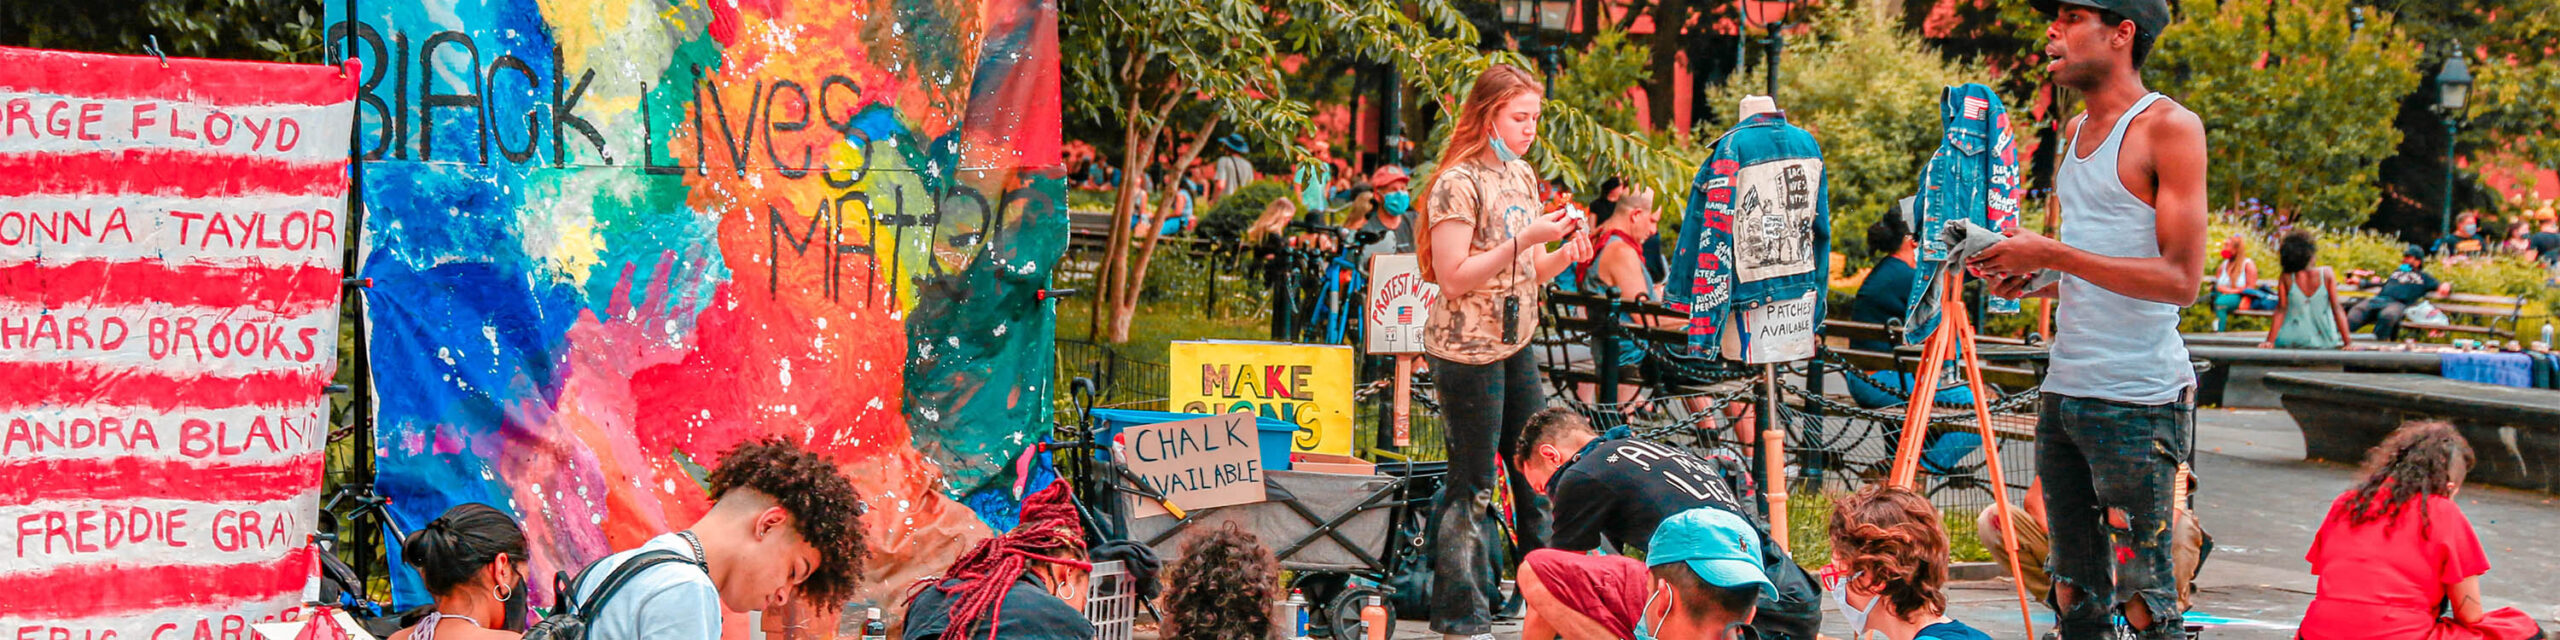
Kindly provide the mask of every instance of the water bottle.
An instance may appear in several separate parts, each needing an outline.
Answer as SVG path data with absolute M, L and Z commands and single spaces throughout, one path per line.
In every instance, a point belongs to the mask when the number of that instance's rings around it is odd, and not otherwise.
M 866 615 L 866 620 L 862 628 L 861 640 L 887 640 L 888 633 L 880 608 L 873 607 L 868 609 Z
M 1388 640 L 1389 613 L 1384 606 L 1382 595 L 1368 595 L 1359 615 L 1363 631 L 1360 637 L 1366 640 Z
M 2547 349 L 2554 345 L 2560 345 L 2560 342 L 2555 342 L 2555 329 L 2553 323 L 2547 322 L 2543 327 L 2541 333 L 2541 344 Z

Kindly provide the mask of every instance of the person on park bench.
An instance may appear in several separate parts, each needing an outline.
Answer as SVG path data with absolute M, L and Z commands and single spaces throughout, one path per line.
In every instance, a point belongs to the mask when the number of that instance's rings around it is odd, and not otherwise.
M 611 555 L 586 570 L 576 581 L 574 603 L 587 604 L 617 566 L 652 552 L 671 552 L 682 561 L 648 566 L 608 596 L 588 623 L 587 639 L 608 640 L 721 637 L 723 609 L 750 613 L 777 608 L 795 600 L 820 614 L 831 613 L 856 596 L 866 556 L 861 496 L 831 461 L 789 440 L 777 437 L 743 443 L 723 455 L 707 479 L 714 504 L 691 528 L 655 537 L 640 547 Z
M 2430 297 L 2441 298 L 2450 295 L 2451 286 L 2425 271 L 2426 250 L 2413 245 L 2405 249 L 2401 267 L 2390 275 L 2373 279 L 2365 284 L 2380 286 L 2375 295 L 2360 302 L 2346 312 L 2346 331 L 2351 332 L 2371 324 L 2376 340 L 2386 342 L 2398 340 L 2406 308 Z
M 1761 604 L 1762 619 L 1753 625 L 1763 638 L 1811 638 L 1818 623 L 1818 597 L 1810 577 L 1772 543 L 1752 513 L 1753 491 L 1745 463 L 1733 458 L 1704 459 L 1673 447 L 1631 438 L 1600 439 L 1584 417 L 1567 408 L 1551 408 L 1534 415 L 1526 427 L 1517 459 L 1530 487 L 1546 497 L 1555 510 L 1549 548 L 1525 554 L 1519 574 L 1522 596 L 1529 606 L 1523 629 L 1532 638 L 1542 629 L 1580 639 L 1575 630 L 1605 629 L 1624 638 L 1636 620 L 1629 612 L 1624 596 L 1636 590 L 1605 588 L 1638 572 L 1639 566 L 1624 557 L 1586 555 L 1595 550 L 1649 552 L 1661 526 L 1676 515 L 1702 508 L 1728 513 L 1748 524 L 1765 573 L 1777 581 Z
M 1011 531 L 986 539 L 958 558 L 941 576 L 921 580 L 908 590 L 902 640 L 977 639 L 1020 640 L 1090 640 L 1096 636 L 1095 626 L 1083 615 L 1091 572 L 1083 526 L 1066 483 L 1056 482 L 1024 499 L 1019 523 Z

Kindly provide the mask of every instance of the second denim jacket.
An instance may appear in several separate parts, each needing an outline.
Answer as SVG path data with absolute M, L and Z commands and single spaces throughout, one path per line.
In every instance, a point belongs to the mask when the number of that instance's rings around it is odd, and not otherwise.
M 1813 296 L 1815 323 L 1823 317 L 1829 272 L 1830 234 L 1828 183 L 1820 146 L 1808 132 L 1789 123 L 1782 112 L 1750 116 L 1720 138 L 1696 174 L 1665 287 L 1666 303 L 1689 314 L 1689 350 L 1692 355 L 1718 356 L 1731 318 L 1761 305 Z
M 1904 322 L 1906 343 L 1920 343 L 1935 327 L 1939 313 L 1937 292 L 1929 288 L 1949 248 L 1941 239 L 1941 230 L 1955 219 L 1967 219 L 1988 229 L 2006 231 L 2017 227 L 2020 207 L 2021 179 L 2017 150 L 2007 113 L 1999 96 L 1981 83 L 1945 88 L 1941 99 L 1942 144 L 1924 169 L 1917 205 L 1917 239 L 1920 253 L 1910 312 Z M 1994 298 L 1986 302 L 1988 312 L 2013 313 L 2018 310 L 2018 301 Z

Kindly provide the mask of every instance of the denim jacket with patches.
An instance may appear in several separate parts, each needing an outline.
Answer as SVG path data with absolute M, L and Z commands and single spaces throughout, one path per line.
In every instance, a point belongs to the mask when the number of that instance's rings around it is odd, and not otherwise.
M 1981 83 L 1945 88 L 1941 99 L 1942 144 L 1924 169 L 1916 204 L 1920 270 L 1914 279 L 1913 304 L 1904 322 L 1906 343 L 1920 343 L 1934 328 L 1939 316 L 1938 295 L 1929 288 L 1950 248 L 1941 240 L 1941 230 L 1956 219 L 1967 219 L 1990 230 L 2009 231 L 2018 225 L 2021 185 L 2018 156 L 2007 113 L 1999 96 Z M 1990 312 L 2013 313 L 2019 310 L 2018 300 L 1991 298 L 1986 304 Z
M 1716 141 L 1712 153 L 1696 173 L 1665 286 L 1666 303 L 1687 313 L 1690 354 L 1711 357 L 1719 355 L 1727 325 L 1742 312 L 1775 301 L 1797 300 L 1811 293 L 1816 321 L 1823 316 L 1829 271 L 1830 228 L 1827 178 L 1819 143 L 1806 131 L 1789 123 L 1782 112 L 1751 115 Z

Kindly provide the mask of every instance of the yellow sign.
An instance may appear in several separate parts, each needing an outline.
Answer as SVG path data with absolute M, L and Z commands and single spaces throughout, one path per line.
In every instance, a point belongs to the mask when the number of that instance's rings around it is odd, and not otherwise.
M 1247 412 L 1299 425 L 1293 441 L 1295 451 L 1349 455 L 1353 453 L 1353 390 L 1356 379 L 1356 355 L 1352 347 L 1242 341 L 1174 342 L 1170 347 L 1170 404 L 1177 412 L 1209 414 Z

